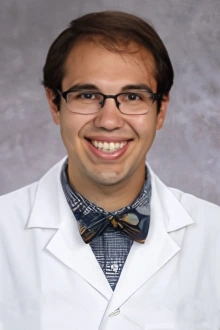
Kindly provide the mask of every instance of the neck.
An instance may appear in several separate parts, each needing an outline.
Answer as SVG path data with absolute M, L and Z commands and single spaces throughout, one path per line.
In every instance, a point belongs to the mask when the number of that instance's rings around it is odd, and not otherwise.
M 76 191 L 91 202 L 109 212 L 113 212 L 131 204 L 135 199 L 138 195 L 142 188 L 145 180 L 145 165 L 137 172 L 138 174 L 131 176 L 125 180 L 115 184 L 109 185 L 105 185 L 92 182 L 86 178 L 82 175 L 76 175 L 77 173 L 68 165 L 68 172 L 69 182 L 72 187 Z

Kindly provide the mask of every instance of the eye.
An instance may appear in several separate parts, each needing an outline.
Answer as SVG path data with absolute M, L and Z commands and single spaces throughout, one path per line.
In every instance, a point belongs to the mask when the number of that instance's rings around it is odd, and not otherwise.
M 80 94 L 79 93 L 78 98 L 84 99 L 93 100 L 96 98 L 96 94 L 92 93 L 82 93 L 84 94 Z
M 140 96 L 134 93 L 130 93 L 126 95 L 126 99 L 130 101 L 136 101 L 140 100 Z

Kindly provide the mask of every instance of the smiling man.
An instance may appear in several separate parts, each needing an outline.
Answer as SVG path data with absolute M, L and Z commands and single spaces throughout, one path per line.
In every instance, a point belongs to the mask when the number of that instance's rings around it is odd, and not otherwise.
M 59 35 L 50 48 L 44 68 L 43 82 L 54 123 L 60 126 L 62 139 L 67 151 L 67 157 L 55 166 L 38 182 L 1 198 L 0 262 L 2 271 L 0 285 L 0 328 L 4 330 L 26 329 L 39 330 L 61 329 L 66 330 L 128 330 L 149 329 L 172 330 L 220 329 L 219 305 L 220 301 L 220 262 L 217 252 L 220 248 L 220 208 L 195 197 L 165 186 L 146 163 L 146 157 L 155 137 L 156 131 L 162 128 L 169 100 L 169 95 L 173 80 L 173 69 L 166 49 L 157 33 L 148 23 L 135 16 L 120 12 L 101 12 L 86 15 L 71 22 L 70 26 Z
M 46 80 L 45 84 L 52 115 L 55 123 L 60 124 L 62 137 L 68 154 L 68 168 L 69 182 L 74 189 L 92 202 L 108 211 L 115 211 L 130 204 L 137 196 L 143 185 L 145 178 L 145 161 L 146 155 L 151 146 L 157 129 L 161 128 L 165 117 L 168 100 L 168 95 L 163 95 L 163 101 L 157 114 L 157 100 L 162 97 L 157 91 L 157 85 L 155 77 L 155 62 L 153 56 L 146 48 L 131 41 L 124 51 L 121 44 L 118 51 L 110 52 L 101 45 L 102 37 L 97 35 L 77 40 L 75 45 L 67 56 L 65 64 L 66 73 L 59 88 L 65 93 L 59 92 L 61 99 L 59 112 L 54 101 L 54 91 Z M 45 66 L 45 74 L 47 74 L 47 66 Z

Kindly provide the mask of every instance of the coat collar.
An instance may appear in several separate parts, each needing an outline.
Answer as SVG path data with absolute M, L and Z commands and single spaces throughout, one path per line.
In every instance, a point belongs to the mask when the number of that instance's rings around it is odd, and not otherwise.
M 187 226 L 193 224 L 194 222 L 184 207 L 178 199 L 173 193 L 158 177 L 151 168 L 149 164 L 147 164 L 149 170 L 152 178 L 152 189 L 154 198 L 151 203 L 153 209 L 157 204 L 160 204 L 163 214 L 164 224 L 167 232 L 169 233 L 177 230 Z
M 65 198 L 60 180 L 61 171 L 63 164 L 66 160 L 65 156 L 61 161 L 52 167 L 40 180 L 37 189 L 33 206 L 30 215 L 27 228 L 32 228 L 36 227 L 45 228 L 51 228 L 58 229 L 60 225 L 62 217 L 60 215 L 61 209 L 60 204 L 64 202 Z M 153 193 L 153 196 L 156 195 L 163 211 L 163 216 L 165 227 L 168 233 L 177 230 L 193 223 L 192 219 L 175 195 L 162 182 L 152 170 L 149 164 L 147 164 L 151 177 L 151 181 Z M 155 206 L 151 199 L 151 209 Z M 176 219 L 176 214 L 180 215 Z
M 109 304 L 105 317 L 109 316 L 113 312 L 118 309 L 139 289 L 166 264 L 181 250 L 181 247 L 184 236 L 184 231 L 186 227 L 194 223 L 192 219 L 168 187 L 166 187 L 154 173 L 147 163 L 151 176 L 152 191 L 151 204 L 151 216 L 149 232 L 145 244 L 142 245 L 138 243 L 134 242 L 123 269 L 115 291 Z M 179 239 L 174 240 L 171 238 L 170 233 L 179 230 L 177 238 Z
M 182 229 L 189 225 L 193 224 L 193 220 L 170 189 L 166 187 L 154 173 L 148 165 L 150 171 L 152 187 L 151 208 L 151 220 L 149 232 L 146 243 L 142 244 L 134 242 L 123 269 L 114 294 L 113 293 L 89 245 L 84 243 L 79 233 L 77 224 L 66 200 L 61 184 L 60 175 L 62 166 L 66 158 L 52 168 L 39 182 L 36 193 L 33 207 L 28 222 L 27 228 L 44 228 L 56 230 L 46 248 L 50 252 L 52 256 L 58 258 L 62 263 L 70 268 L 91 285 L 110 302 L 106 313 L 109 314 L 120 306 L 174 256 L 178 253 L 181 248 L 181 242 L 175 242 L 171 237 L 169 233 Z M 142 261 L 147 259 L 147 263 Z
M 61 204 L 63 201 L 64 193 L 63 195 L 60 179 L 60 175 L 63 164 L 66 158 L 66 157 L 57 164 L 50 169 L 40 180 L 37 187 L 34 203 L 30 214 L 28 223 L 27 228 L 45 228 L 58 229 L 60 225 L 62 217 L 60 213 L 61 211 Z
M 70 268 L 78 274 L 104 296 L 108 300 L 111 298 L 112 292 L 108 282 L 101 269 L 89 245 L 84 243 L 79 233 L 76 220 L 73 215 L 67 202 L 62 187 L 60 177 L 62 167 L 66 157 L 46 173 L 39 182 L 36 193 L 33 207 L 28 222 L 27 229 L 35 228 L 56 229 L 55 234 L 52 230 L 52 238 L 46 247 L 48 251 L 65 265 Z

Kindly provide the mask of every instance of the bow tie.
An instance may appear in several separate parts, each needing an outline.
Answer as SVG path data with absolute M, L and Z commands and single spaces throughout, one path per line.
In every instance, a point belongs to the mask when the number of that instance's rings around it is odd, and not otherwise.
M 101 214 L 91 215 L 90 213 L 83 216 L 82 213 L 78 222 L 78 224 L 80 233 L 85 243 L 89 243 L 97 236 L 101 235 L 105 230 L 108 226 L 112 226 L 116 229 L 122 231 L 126 235 L 127 235 L 133 240 L 140 243 L 144 243 L 148 233 L 149 227 L 150 217 L 147 211 L 147 207 L 136 207 L 138 208 L 128 210 L 121 214 L 117 214 L 108 212 Z M 93 220 L 90 222 L 91 216 Z
M 89 243 L 96 237 L 102 234 L 108 226 L 113 226 L 115 230 L 119 230 L 130 237 L 133 240 L 140 243 L 144 243 L 148 233 L 150 220 L 150 206 L 151 188 L 150 175 L 146 176 L 144 186 L 135 201 L 129 206 L 121 209 L 115 212 L 107 212 L 103 209 L 90 202 L 72 188 L 69 184 L 67 170 L 68 162 L 67 159 L 63 166 L 61 174 L 61 181 L 65 195 L 66 195 L 67 201 L 77 221 L 80 233 L 85 243 Z M 146 172 L 147 174 L 147 167 Z

